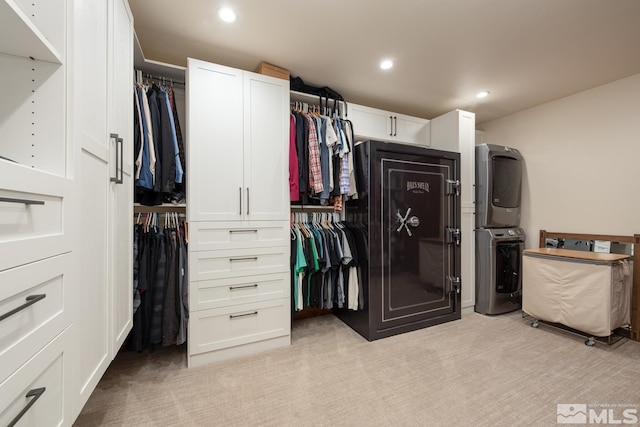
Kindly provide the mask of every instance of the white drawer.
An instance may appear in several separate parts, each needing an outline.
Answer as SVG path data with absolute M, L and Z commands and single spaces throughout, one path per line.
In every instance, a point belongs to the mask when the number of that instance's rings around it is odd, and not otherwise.
M 238 222 L 193 222 L 189 224 L 190 232 L 190 249 L 196 251 L 202 251 L 224 249 L 234 249 L 281 246 L 286 246 L 289 242 L 290 235 L 288 222 L 276 221 L 257 221 L 251 222 L 251 226 L 238 226 Z
M 189 328 L 189 355 L 196 354 L 246 344 L 277 337 L 289 335 L 290 331 L 291 314 L 290 299 L 282 299 L 202 311 L 190 313 Z
M 274 299 L 290 297 L 290 281 L 288 273 L 277 273 L 275 274 L 245 276 L 230 278 L 191 282 L 190 289 L 190 302 L 189 306 L 192 311 L 196 311 Z
M 64 379 L 69 377 L 65 373 L 69 367 L 68 356 L 65 352 L 66 339 L 66 332 L 59 336 L 20 368 L 17 372 L 0 384 L 0 425 L 5 426 L 12 422 L 28 405 L 32 403 L 16 425 L 21 426 L 46 426 L 69 425 L 71 421 L 69 407 L 65 407 L 64 391 L 67 386 Z M 39 397 L 27 396 L 38 389 L 42 392 Z
M 31 304 L 0 321 L 0 381 L 5 379 L 48 342 L 71 324 L 71 301 L 70 276 L 72 268 L 72 257 L 69 253 L 0 272 L 0 317 L 6 316 L 15 310 L 31 302 Z
M 71 247 L 69 202 L 72 191 L 72 181 L 54 175 L 31 169 L 5 161 L 0 161 L 0 251 L 3 255 L 0 259 L 0 271 L 9 268 L 70 251 Z
M 191 281 L 196 281 L 261 274 L 279 273 L 289 271 L 290 257 L 290 247 L 270 247 L 266 248 L 245 249 L 195 252 L 190 250 L 189 257 L 189 277 Z

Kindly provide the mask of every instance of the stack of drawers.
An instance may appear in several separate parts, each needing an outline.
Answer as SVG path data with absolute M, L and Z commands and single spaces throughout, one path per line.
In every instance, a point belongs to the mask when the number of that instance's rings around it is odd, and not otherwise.
M 252 221 L 249 228 L 242 222 L 191 222 L 189 248 L 190 309 L 189 330 L 189 367 L 199 365 L 290 344 L 290 286 L 289 275 L 290 249 L 288 223 L 280 221 Z
M 56 425 L 69 423 L 69 404 L 62 395 L 69 376 L 68 330 L 72 321 L 72 290 L 71 285 L 72 263 L 69 208 L 71 185 L 69 180 L 23 166 L 0 160 L 0 251 L 3 255 L 0 259 L 0 425 L 10 425 L 19 417 L 21 425 Z

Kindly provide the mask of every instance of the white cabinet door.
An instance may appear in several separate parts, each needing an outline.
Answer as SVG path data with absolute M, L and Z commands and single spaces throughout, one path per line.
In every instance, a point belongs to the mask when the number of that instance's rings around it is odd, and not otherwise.
M 132 254 L 133 180 L 132 175 L 133 153 L 133 88 L 132 81 L 133 59 L 133 20 L 126 0 L 113 0 L 110 12 L 109 40 L 110 44 L 109 51 L 110 72 L 109 89 L 109 131 L 118 135 L 118 140 L 111 148 L 120 146 L 113 154 L 119 157 L 115 162 L 118 166 L 116 180 L 110 182 L 111 204 L 110 216 L 111 224 L 110 241 L 110 306 L 109 310 L 111 331 L 110 336 L 111 358 L 115 357 L 132 327 L 132 306 L 133 302 L 132 279 Z
M 288 81 L 196 60 L 190 58 L 187 72 L 188 90 L 187 96 L 189 155 L 188 215 L 190 221 L 288 220 L 288 140 Z
M 289 95 L 288 81 L 258 74 L 246 72 L 244 82 L 244 182 L 245 196 L 244 213 L 247 220 L 287 220 L 289 216 L 288 155 L 289 117 L 288 113 Z
M 454 110 L 430 121 L 430 131 L 431 147 L 438 149 L 450 151 L 460 152 L 461 156 L 461 172 L 460 176 L 461 186 L 461 198 L 462 208 L 468 207 L 474 209 L 475 191 L 475 114 L 473 113 L 461 110 Z
M 108 320 L 109 292 L 108 286 L 109 236 L 111 232 L 109 222 L 109 183 L 112 158 L 107 121 L 107 88 L 109 64 L 107 58 L 107 31 L 108 3 L 101 0 L 73 2 L 73 35 L 71 46 L 72 65 L 69 77 L 69 86 L 73 95 L 69 122 L 75 155 L 74 180 L 75 184 L 74 255 L 74 280 L 73 305 L 75 310 L 73 332 L 73 369 L 74 419 L 88 399 L 111 360 L 110 353 Z
M 360 105 L 348 103 L 348 118 L 353 124 L 355 136 L 379 140 L 390 140 L 393 136 L 391 124 L 393 113 Z
M 75 266 L 73 343 L 74 377 L 73 387 L 74 415 L 79 413 L 127 336 L 132 324 L 132 194 L 133 118 L 132 103 L 133 37 L 132 16 L 125 0 L 73 2 L 73 33 L 83 35 L 73 38 L 71 71 L 69 85 L 73 94 L 70 125 L 75 152 L 75 199 L 74 246 Z
M 410 116 L 395 114 L 393 114 L 392 121 L 393 134 L 392 141 L 411 143 L 425 146 L 429 146 L 429 121 L 425 119 Z
M 450 151 L 459 152 L 461 159 L 460 163 L 461 199 L 461 229 L 462 235 L 461 244 L 462 308 L 472 310 L 475 304 L 475 204 L 475 114 L 461 110 L 454 110 L 430 121 L 430 136 L 432 148 Z
M 461 268 L 461 303 L 462 309 L 468 308 L 472 311 L 475 304 L 475 235 L 474 231 L 475 221 L 475 212 L 474 208 L 461 208 L 461 228 L 462 232 L 461 241 L 461 259 L 462 263 Z
M 189 221 L 238 220 L 243 218 L 245 191 L 243 177 L 244 152 L 243 147 L 243 72 L 239 70 L 189 58 L 187 72 L 187 138 L 189 142 L 188 159 L 188 169 L 189 173 L 187 201 Z
M 416 144 L 428 146 L 430 141 L 429 120 L 359 105 L 355 104 L 348 104 L 348 118 L 353 124 L 354 128 L 354 132 L 358 137 L 378 140 Z

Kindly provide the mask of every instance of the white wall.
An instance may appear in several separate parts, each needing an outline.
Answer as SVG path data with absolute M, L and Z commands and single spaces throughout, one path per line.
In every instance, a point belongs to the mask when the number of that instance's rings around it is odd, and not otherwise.
M 512 146 L 522 151 L 525 161 L 521 226 L 527 233 L 527 248 L 537 247 L 539 230 L 562 232 L 625 235 L 640 233 L 640 74 L 632 76 L 483 124 L 477 128 L 485 131 L 486 143 Z

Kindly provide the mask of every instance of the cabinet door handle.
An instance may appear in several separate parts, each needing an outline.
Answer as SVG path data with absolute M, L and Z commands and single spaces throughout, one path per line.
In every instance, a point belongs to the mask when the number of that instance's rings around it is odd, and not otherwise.
M 239 230 L 229 230 L 229 233 L 256 233 L 259 231 L 256 229 L 243 229 Z
M 397 116 L 394 116 L 394 135 L 392 136 L 397 136 Z
M 118 144 L 119 143 L 120 147 L 119 164 L 120 162 L 119 169 L 119 180 L 115 182 L 117 183 L 115 184 L 123 184 L 123 176 L 124 166 L 123 159 L 124 143 L 123 138 L 119 138 L 116 140 Z
M 258 314 L 258 311 L 254 311 L 250 313 L 239 314 L 235 315 L 229 315 L 230 319 L 240 318 L 242 317 L 253 316 Z
M 251 285 L 233 286 L 229 286 L 229 289 L 232 290 L 240 289 L 253 288 L 257 288 L 258 286 L 258 284 L 251 284 Z
M 0 321 L 1 321 L 23 310 L 41 300 L 45 298 L 47 294 L 39 294 L 35 295 L 31 295 L 26 297 L 26 302 L 20 306 L 15 308 L 12 310 L 0 316 Z
M 391 116 L 389 116 L 390 122 L 390 132 L 389 136 L 393 136 L 393 117 Z
M 27 404 L 20 412 L 8 425 L 8 427 L 14 427 L 16 424 L 42 395 L 47 388 L 43 387 L 41 388 L 33 389 L 28 392 L 24 397 L 27 398 L 34 397 Z
M 0 202 L 15 203 L 19 204 L 34 205 L 43 205 L 46 203 L 43 201 L 38 200 L 20 199 L 10 198 L 0 197 Z
M 238 258 L 230 258 L 230 261 L 257 261 L 258 257 L 240 257 Z
M 242 189 L 243 188 L 239 187 L 239 214 L 242 215 Z
M 115 177 L 110 177 L 110 182 L 117 182 L 118 172 L 118 146 L 117 141 L 119 137 L 120 136 L 116 133 L 110 133 L 109 138 L 115 141 L 116 145 L 116 166 Z
M 116 143 L 116 166 L 115 177 L 111 177 L 110 181 L 116 184 L 123 184 L 123 140 L 118 134 L 112 133 L 110 135 L 110 139 L 114 139 Z
M 249 207 L 250 205 L 250 198 L 249 187 L 246 188 L 247 194 L 247 215 L 249 215 L 250 211 Z

